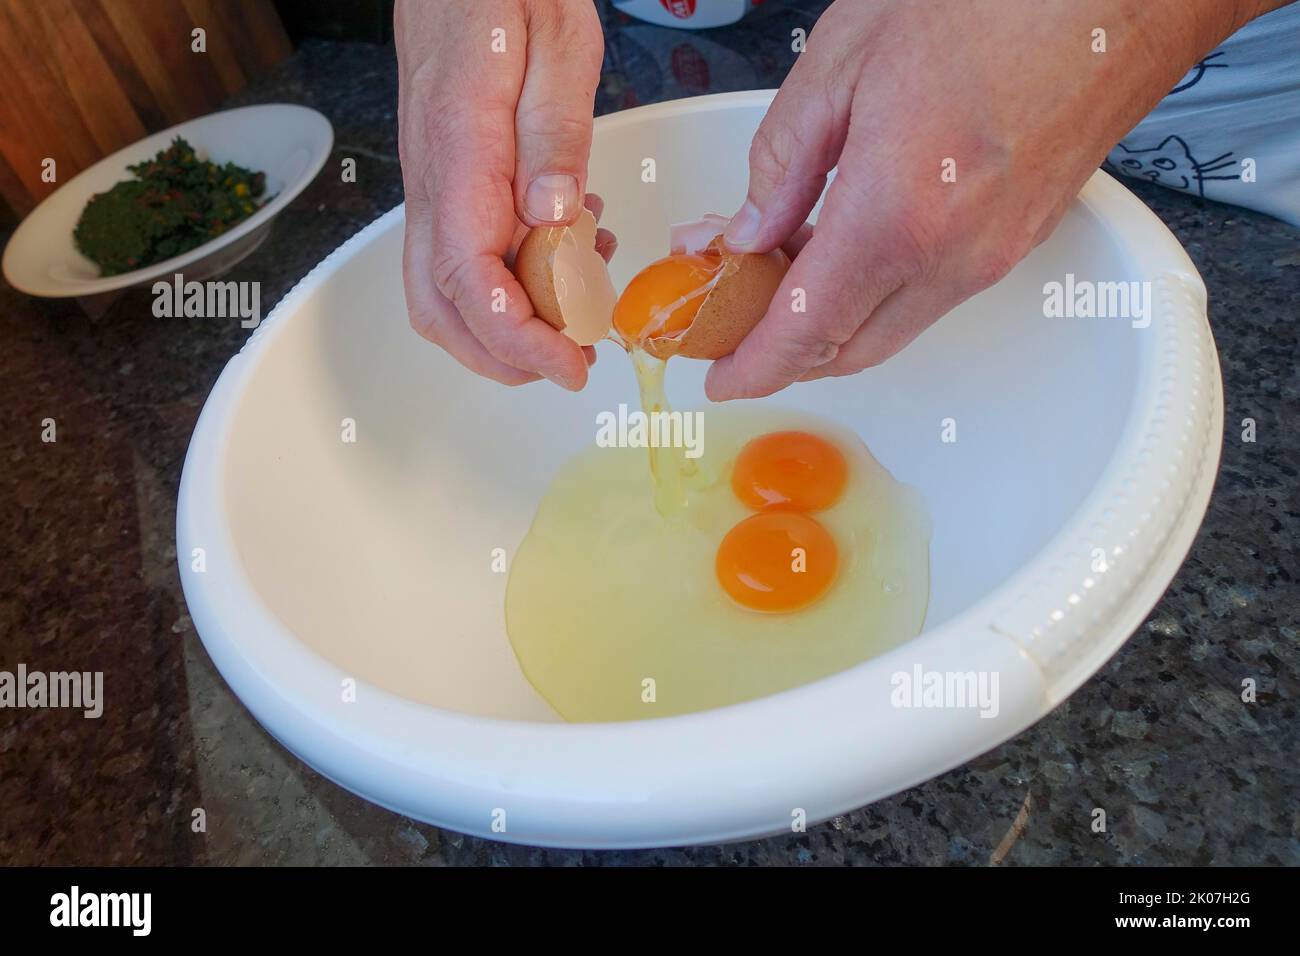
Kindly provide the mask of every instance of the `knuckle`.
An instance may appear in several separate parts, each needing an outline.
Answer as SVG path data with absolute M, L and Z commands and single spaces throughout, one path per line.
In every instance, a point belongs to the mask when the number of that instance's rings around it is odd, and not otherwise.
M 573 153 L 577 153 L 584 149 L 592 134 L 591 123 L 589 119 L 576 113 L 565 104 L 551 101 L 540 104 L 528 110 L 520 118 L 519 137 L 525 141 L 520 147 L 525 149 L 530 145 L 529 140 L 542 140 L 551 148 Z
M 749 156 L 751 177 L 760 189 L 770 190 L 783 183 L 790 173 L 790 152 L 781 148 L 774 133 L 769 129 L 760 129 L 752 141 Z
M 476 264 L 474 256 L 467 256 L 453 250 L 446 250 L 435 254 L 432 269 L 435 286 L 439 292 L 459 306 L 466 296 L 470 287 Z
M 861 352 L 848 357 L 839 367 L 836 375 L 852 375 L 881 365 L 885 360 L 885 356 L 877 351 Z
M 881 365 L 890 353 L 877 342 L 868 337 L 860 337 L 840 352 L 834 364 L 834 375 L 851 375 Z
M 418 162 L 431 154 L 437 161 L 424 160 L 433 168 L 460 165 L 474 170 L 492 166 L 492 158 L 513 144 L 515 103 L 503 100 L 500 95 L 466 85 L 456 78 L 443 80 L 443 88 L 419 107 L 408 110 L 410 130 L 399 137 L 399 159 L 405 147 L 407 158 Z
M 512 326 L 507 315 L 491 313 L 489 303 L 493 292 L 486 277 L 487 259 L 486 255 L 450 255 L 434 261 L 434 282 L 439 291 L 463 317 L 471 332 L 494 358 L 509 365 L 520 367 L 526 363 L 519 337 L 512 333 Z M 476 296 L 483 296 L 481 308 L 477 307 Z
M 435 287 L 468 321 L 489 308 L 492 293 L 485 276 L 487 255 L 463 255 L 451 254 L 436 258 L 433 266 Z M 482 308 L 478 308 L 478 297 L 481 297 Z
M 420 149 L 431 143 L 448 144 L 455 143 L 469 131 L 481 125 L 480 118 L 463 99 L 458 100 L 454 97 L 430 97 L 424 106 L 411 111 L 411 123 L 416 134 L 413 145 Z
M 408 320 L 411 328 L 427 341 L 440 348 L 446 350 L 446 345 L 438 333 L 436 319 L 432 316 L 421 314 L 412 310 L 408 315 Z
M 737 366 L 734 375 L 734 382 L 736 394 L 749 398 L 762 397 L 771 393 L 772 387 L 765 387 L 759 376 L 750 368 Z
M 891 235 L 907 277 L 912 279 L 934 275 L 937 270 L 949 241 L 950 224 L 928 203 L 914 201 L 906 203 L 886 218 L 886 227 Z
M 552 2 L 537 2 L 537 0 L 530 0 L 526 7 L 528 28 L 531 37 L 543 39 L 558 39 L 562 36 L 563 12 L 562 5 Z
M 541 40 L 562 42 L 567 53 L 580 56 L 589 55 L 594 51 L 598 58 L 603 52 L 603 32 L 595 5 L 586 0 L 534 0 L 529 5 L 528 12 L 529 28 L 531 34 Z
M 976 265 L 971 276 L 973 282 L 977 284 L 981 290 L 993 286 L 1008 274 L 1015 265 L 1016 259 L 1003 250 L 980 256 L 976 261 Z
M 990 247 L 979 250 L 972 259 L 969 267 L 965 270 L 958 284 L 958 293 L 965 297 L 972 296 L 995 285 L 1008 275 L 1023 256 L 1016 246 L 1004 243 L 996 243 Z
M 778 359 L 778 370 L 787 375 L 796 376 L 810 369 L 834 360 L 847 336 L 839 337 L 836 332 L 818 327 L 806 327 L 789 330 L 784 339 L 784 349 Z
M 842 225 L 845 218 L 862 217 L 864 210 L 870 211 L 870 227 L 865 229 L 858 223 L 843 225 L 846 232 L 861 235 L 868 247 L 867 251 L 877 262 L 882 274 L 899 283 L 924 280 L 937 274 L 951 243 L 955 224 L 948 209 L 932 197 L 915 190 L 892 191 L 883 180 L 869 176 L 863 177 L 859 170 L 843 167 L 831 187 L 832 193 L 827 197 L 825 216 L 834 216 Z

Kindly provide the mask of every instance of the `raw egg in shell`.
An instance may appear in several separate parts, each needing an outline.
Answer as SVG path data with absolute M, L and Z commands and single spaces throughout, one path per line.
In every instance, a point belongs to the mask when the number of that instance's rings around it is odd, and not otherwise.
M 595 249 L 595 220 L 587 212 L 571 227 L 536 227 L 527 233 L 515 257 L 514 272 L 534 306 L 537 315 L 581 345 L 590 345 L 606 336 L 612 325 L 626 346 L 638 347 L 660 360 L 674 355 L 713 360 L 732 353 L 762 318 L 791 264 L 781 249 L 760 255 L 727 252 L 720 238 L 726 220 L 713 216 L 673 228 L 671 254 L 646 266 L 631 281 L 620 297 L 614 295 L 605 264 Z

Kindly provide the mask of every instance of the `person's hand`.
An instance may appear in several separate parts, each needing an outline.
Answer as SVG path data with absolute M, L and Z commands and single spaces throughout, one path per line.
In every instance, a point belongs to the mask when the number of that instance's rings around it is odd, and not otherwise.
M 583 349 L 535 315 L 529 299 L 504 262 L 529 226 L 570 224 L 585 204 L 599 217 L 600 200 L 584 194 L 591 137 L 594 98 L 604 52 L 601 28 L 592 0 L 399 0 L 394 18 L 399 64 L 399 147 L 406 199 L 406 224 L 403 269 L 407 306 L 412 326 L 474 372 L 511 386 L 545 377 L 573 391 L 584 387 L 594 349 Z M 613 251 L 613 237 L 602 229 L 597 246 L 607 260 Z
M 839 0 L 821 17 L 751 145 L 749 200 L 727 229 L 727 243 L 733 251 L 764 252 L 785 244 L 810 214 L 832 168 L 839 165 L 812 237 L 804 243 L 767 313 L 734 354 L 713 364 L 705 390 L 714 401 L 765 396 L 800 380 L 855 373 L 888 359 L 960 302 L 998 281 L 1052 230 L 1109 150 L 1165 95 L 1197 60 L 1258 11 L 1227 0 L 1091 0 L 943 0 L 921 3 Z M 1105 53 L 1092 51 L 1096 28 L 1105 29 Z M 955 160 L 955 183 L 940 178 L 947 159 Z M 792 309 L 797 289 L 804 289 L 805 312 Z

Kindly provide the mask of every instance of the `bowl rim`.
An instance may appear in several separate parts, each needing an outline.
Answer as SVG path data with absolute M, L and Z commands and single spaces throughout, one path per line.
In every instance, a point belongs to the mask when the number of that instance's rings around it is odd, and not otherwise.
M 263 602 L 240 564 L 226 518 L 225 453 L 245 387 L 299 308 L 360 251 L 404 219 L 399 205 L 345 241 L 292 288 L 224 368 L 202 410 L 184 462 L 177 511 L 177 554 L 182 587 L 196 629 L 219 671 L 256 718 L 289 750 L 338 784 L 379 805 L 433 824 L 498 840 L 550 846 L 609 848 L 722 842 L 788 831 L 791 808 L 804 809 L 808 823 L 837 815 L 929 779 L 1003 742 L 1047 714 L 1117 652 L 1162 594 L 1187 553 L 1205 512 L 1217 469 L 1223 413 L 1218 361 L 1206 316 L 1204 288 L 1190 260 L 1164 224 L 1125 188 L 1098 170 L 1076 200 L 1112 227 L 1138 274 L 1155 277 L 1161 291 L 1151 335 L 1138 341 L 1143 350 L 1194 348 L 1203 369 L 1174 396 L 1169 382 L 1141 372 L 1158 361 L 1154 352 L 1143 357 L 1124 435 L 1080 511 L 1022 567 L 979 601 L 899 648 L 821 680 L 759 699 L 697 713 L 616 724 L 548 723 L 463 714 L 412 701 L 357 679 L 355 704 L 340 706 L 338 687 L 349 676 L 294 635 Z M 1113 466 L 1122 455 L 1187 447 L 1200 442 L 1183 483 L 1167 495 L 1168 526 L 1153 531 L 1142 521 L 1149 555 L 1135 546 L 1098 585 L 1089 617 L 1070 608 L 1058 622 L 1051 611 L 1078 587 L 1078 540 L 1098 514 L 1112 512 L 1120 527 L 1145 503 L 1123 493 L 1131 475 Z M 920 659 L 938 670 L 997 670 L 1003 675 L 1001 713 L 987 722 L 957 709 L 929 712 L 909 726 L 885 701 L 888 676 Z M 776 93 L 770 90 L 719 94 L 646 106 L 597 119 L 598 136 L 633 123 L 722 109 L 766 107 Z M 1188 428 L 1168 429 L 1151 445 L 1153 408 L 1185 398 Z M 520 824 L 500 833 L 491 814 L 504 801 Z M 191 547 L 206 549 L 207 573 L 189 570 Z
M 332 125 L 322 113 L 309 107 L 288 103 L 267 103 L 214 111 L 151 134 L 123 147 L 81 171 L 44 198 L 22 221 L 12 234 L 5 248 L 1 267 L 6 281 L 21 293 L 44 298 L 66 298 L 96 295 L 141 284 L 182 270 L 230 245 L 270 222 L 312 182 L 332 152 L 334 137 Z M 242 113 L 246 119 L 257 113 L 279 113 L 296 112 L 324 134 L 302 173 L 253 214 L 228 231 L 180 255 L 125 273 L 72 284 L 22 272 L 15 264 L 18 250 L 40 238 L 37 232 L 45 221 L 51 219 L 54 199 L 66 190 L 72 192 L 82 183 L 108 168 L 120 170 L 119 180 L 129 178 L 127 167 L 153 155 L 177 136 L 185 136 L 209 123 L 216 117 L 231 117 Z M 283 127 L 273 122 L 272 129 L 278 131 Z

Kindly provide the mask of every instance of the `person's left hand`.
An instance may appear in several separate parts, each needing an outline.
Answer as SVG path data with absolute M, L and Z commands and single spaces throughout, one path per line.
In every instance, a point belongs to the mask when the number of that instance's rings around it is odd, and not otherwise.
M 765 396 L 800 380 L 854 373 L 885 361 L 957 304 L 998 281 L 1052 230 L 1109 150 L 1167 93 L 1190 66 L 1259 10 L 1219 0 L 1180 0 L 1175 5 L 1136 0 L 997 0 L 928 0 L 924 3 L 837 0 L 821 18 L 752 142 L 749 199 L 727 229 L 726 242 L 733 251 L 762 253 L 790 243 L 823 191 L 831 168 L 838 168 L 813 235 L 802 246 L 765 316 L 732 355 L 716 361 L 706 377 L 706 393 L 714 401 Z M 1106 28 L 1108 52 L 1092 51 L 1092 30 Z M 955 182 L 940 176 L 949 157 L 955 162 Z M 801 289 L 805 310 L 791 308 Z

